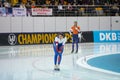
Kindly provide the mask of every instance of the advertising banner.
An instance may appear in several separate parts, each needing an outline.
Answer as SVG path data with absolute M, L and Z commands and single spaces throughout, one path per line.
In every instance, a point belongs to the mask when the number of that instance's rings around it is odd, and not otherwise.
M 32 8 L 32 15 L 52 15 L 52 9 L 48 8 Z
M 26 8 L 13 8 L 13 16 L 26 16 Z
M 8 8 L 7 11 L 7 16 L 13 16 L 12 8 Z
M 94 34 L 94 42 L 120 42 L 120 31 L 95 31 L 93 32 Z
M 6 16 L 6 9 L 4 8 L 0 8 L 0 16 Z
M 1 37 L 0 41 L 0 45 L 22 45 L 37 44 L 49 44 L 53 43 L 54 40 L 57 35 L 57 33 L 51 33 L 47 32 L 49 33 L 0 33 L 0 37 Z M 69 33 L 65 33 L 67 32 L 64 33 L 68 40 L 68 42 L 71 42 L 71 35 L 70 37 Z
M 86 32 L 82 32 L 81 37 L 81 42 L 93 42 L 94 41 L 93 38 L 93 32 L 91 31 L 84 31 Z
M 1 46 L 4 45 L 25 45 L 40 44 L 52 44 L 53 43 L 56 36 L 57 36 L 58 32 L 46 32 L 44 33 L 0 33 L 0 38 L 1 36 L 0 40 L 0 44 Z M 83 32 L 82 34 L 83 38 L 82 36 L 82 42 L 93 42 L 92 32 Z M 72 41 L 72 36 L 68 33 L 70 32 L 63 32 L 64 34 L 67 38 L 67 43 L 71 43 Z

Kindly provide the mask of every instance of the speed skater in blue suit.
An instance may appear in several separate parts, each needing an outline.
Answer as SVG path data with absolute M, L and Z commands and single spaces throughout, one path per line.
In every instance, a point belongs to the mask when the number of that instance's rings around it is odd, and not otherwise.
M 58 70 L 59 71 L 60 70 L 60 66 L 62 58 L 62 55 L 64 50 L 64 46 L 67 40 L 67 39 L 64 35 L 63 33 L 59 33 L 55 38 L 54 42 L 53 43 L 53 44 L 54 54 L 55 52 L 54 57 L 54 70 Z

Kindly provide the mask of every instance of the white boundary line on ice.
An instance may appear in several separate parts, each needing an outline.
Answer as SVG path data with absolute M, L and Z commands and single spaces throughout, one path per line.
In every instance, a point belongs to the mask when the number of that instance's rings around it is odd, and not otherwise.
M 107 54 L 102 54 L 94 55 L 86 56 L 82 57 L 77 60 L 77 64 L 80 66 L 88 69 L 97 71 L 106 73 L 114 75 L 119 75 L 120 77 L 120 73 L 115 72 L 103 69 L 102 69 L 95 67 L 92 66 L 87 63 L 88 60 L 93 58 L 102 56 L 107 55 L 115 54 L 115 53 L 105 53 Z M 120 52 L 116 52 L 116 54 L 119 54 L 120 54 Z

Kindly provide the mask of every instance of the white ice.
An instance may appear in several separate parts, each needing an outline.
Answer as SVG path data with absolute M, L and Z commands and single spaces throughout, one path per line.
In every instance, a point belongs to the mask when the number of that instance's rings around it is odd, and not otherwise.
M 76 64 L 76 62 L 79 58 L 84 57 L 90 55 L 102 54 L 113 53 L 119 53 L 120 51 L 120 43 L 80 43 L 79 46 L 79 50 L 78 54 L 71 54 L 71 44 L 66 44 L 65 47 L 60 68 L 61 68 L 61 71 L 57 72 L 56 72 L 53 70 L 54 66 L 53 58 L 54 54 L 52 44 L 44 45 L 35 45 L 9 46 L 0 46 L 0 80 L 120 80 L 120 76 L 104 73 L 92 70 L 87 69 L 80 66 Z

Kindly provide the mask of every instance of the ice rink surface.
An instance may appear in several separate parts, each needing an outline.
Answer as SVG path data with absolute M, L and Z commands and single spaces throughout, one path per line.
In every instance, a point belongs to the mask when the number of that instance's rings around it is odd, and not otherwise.
M 106 73 L 92 70 L 85 68 L 82 67 L 77 64 L 76 63 L 79 58 L 91 55 L 106 54 L 110 54 L 119 53 L 120 51 L 120 43 L 80 43 L 79 46 L 79 53 L 77 54 L 71 54 L 71 44 L 66 44 L 65 47 L 60 68 L 61 68 L 61 71 L 57 72 L 54 71 L 53 56 L 54 55 L 53 48 L 52 44 L 44 45 L 35 45 L 9 46 L 0 46 L 0 80 L 120 80 L 120 76 Z

